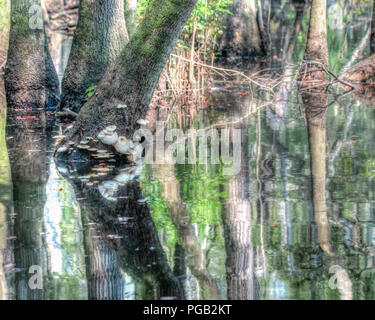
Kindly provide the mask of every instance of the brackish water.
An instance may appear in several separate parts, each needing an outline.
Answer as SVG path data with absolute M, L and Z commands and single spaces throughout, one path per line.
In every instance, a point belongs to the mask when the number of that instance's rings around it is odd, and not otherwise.
M 87 165 L 76 163 L 55 163 L 53 156 L 55 137 L 63 135 L 63 127 L 52 123 L 52 113 L 47 114 L 47 128 L 39 126 L 42 111 L 32 114 L 26 109 L 20 109 L 18 117 L 7 123 L 9 136 L 5 137 L 5 118 L 1 120 L 0 157 L 0 299 L 303 299 L 375 299 L 375 110 L 374 106 L 352 94 L 344 96 L 338 88 L 329 93 L 324 116 L 315 125 L 315 139 L 309 139 L 308 128 L 312 126 L 305 118 L 305 108 L 293 83 L 286 81 L 275 89 L 275 95 L 257 91 L 252 95 L 247 88 L 237 83 L 214 83 L 204 94 L 207 101 L 205 107 L 187 111 L 180 108 L 169 117 L 168 128 L 178 128 L 186 132 L 192 128 L 235 128 L 241 130 L 241 157 L 239 174 L 231 176 L 223 174 L 224 164 L 212 164 L 209 157 L 207 164 L 144 164 L 139 178 L 111 191 L 98 190 L 107 181 L 111 181 L 125 169 L 110 162 L 97 163 L 99 175 L 88 177 Z M 352 58 L 366 31 L 360 26 L 346 31 L 336 30 L 343 38 L 330 37 L 332 70 L 338 73 Z M 39 266 L 43 276 L 41 289 L 30 289 L 29 281 L 35 272 L 29 273 L 31 266 Z M 303 51 L 297 39 L 294 60 L 298 61 Z M 338 42 L 351 43 L 344 48 L 336 48 Z M 321 169 L 313 175 L 311 167 Z M 23 125 L 34 121 L 34 125 Z

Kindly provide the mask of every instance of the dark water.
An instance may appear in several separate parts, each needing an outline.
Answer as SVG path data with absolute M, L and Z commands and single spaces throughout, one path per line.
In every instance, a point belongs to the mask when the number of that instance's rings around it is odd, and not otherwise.
M 193 128 L 227 128 L 240 130 L 241 140 L 240 172 L 230 176 L 223 173 L 224 163 L 212 164 L 209 157 L 207 164 L 146 164 L 142 166 L 140 176 L 122 186 L 113 182 L 126 168 L 107 161 L 88 169 L 84 163 L 55 163 L 52 156 L 56 137 L 63 135 L 63 128 L 52 124 L 52 114 L 47 115 L 47 129 L 37 126 L 43 112 L 33 114 L 23 109 L 8 125 L 6 138 L 2 119 L 0 178 L 0 299 L 318 299 L 375 299 L 375 209 L 374 205 L 375 151 L 375 109 L 371 103 L 353 94 L 343 96 L 340 88 L 333 89 L 327 98 L 328 106 L 316 121 L 307 121 L 304 106 L 292 80 L 293 68 L 281 68 L 285 80 L 271 94 L 257 89 L 251 95 L 248 88 L 234 81 L 229 89 L 226 83 L 216 82 L 205 92 L 206 106 L 189 112 L 179 107 L 170 116 L 167 128 L 180 128 L 185 132 Z M 341 30 L 336 22 L 330 30 L 331 68 L 337 73 L 353 59 L 367 31 L 363 16 L 355 17 Z M 43 289 L 30 290 L 30 266 L 41 266 Z M 298 35 L 290 62 L 299 61 L 303 50 L 303 40 Z M 279 68 L 285 60 L 277 61 L 283 54 L 278 45 L 275 49 L 272 65 Z M 282 45 L 286 30 L 277 29 L 276 37 Z M 32 119 L 36 124 L 26 126 Z M 27 115 L 35 118 L 21 119 Z M 366 55 L 366 48 L 359 55 Z

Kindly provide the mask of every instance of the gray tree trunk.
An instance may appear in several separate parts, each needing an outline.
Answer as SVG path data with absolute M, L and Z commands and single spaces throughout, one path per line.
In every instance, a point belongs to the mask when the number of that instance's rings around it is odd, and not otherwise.
M 375 53 L 375 1 L 373 1 L 373 9 L 372 13 L 371 28 L 370 46 L 371 55 Z
M 65 71 L 62 83 L 62 93 L 60 109 L 69 108 L 77 113 L 87 100 L 87 95 L 86 90 L 90 87 L 98 84 L 109 66 L 112 65 L 128 41 L 128 37 L 124 15 L 124 0 L 108 0 L 104 1 L 92 0 L 81 0 L 80 4 L 78 25 L 74 37 L 71 51 L 67 67 Z
M 8 106 L 26 106 L 33 107 L 56 106 L 58 103 L 58 79 L 48 48 L 48 42 L 45 35 L 41 6 L 39 1 L 35 1 L 35 5 L 31 7 L 30 2 L 26 0 L 11 1 L 11 19 L 8 57 L 5 69 L 5 84 Z M 41 20 L 41 24 L 37 23 Z
M 232 14 L 227 15 L 224 23 L 226 28 L 221 39 L 220 48 L 224 57 L 229 58 L 241 58 L 248 56 L 263 54 L 262 45 L 261 32 L 258 25 L 257 19 L 257 9 L 256 0 L 234 0 L 229 9 Z
M 166 0 L 153 0 L 149 6 L 142 21 L 127 46 L 124 48 L 114 66 L 110 68 L 100 83 L 94 94 L 84 106 L 78 116 L 74 126 L 67 138 L 78 141 L 83 136 L 97 137 L 99 131 L 110 125 L 117 125 L 117 134 L 131 139 L 133 134 L 140 126 L 136 121 L 145 118 L 153 93 L 166 62 L 197 0 L 182 0 L 178 1 Z M 119 104 L 128 106 L 125 110 L 116 109 Z M 100 146 L 101 149 L 109 146 Z
M 326 66 L 328 66 L 328 53 L 327 30 L 327 0 L 313 0 L 312 4 L 308 37 L 306 50 L 304 55 L 305 60 L 312 60 L 317 61 L 322 63 Z

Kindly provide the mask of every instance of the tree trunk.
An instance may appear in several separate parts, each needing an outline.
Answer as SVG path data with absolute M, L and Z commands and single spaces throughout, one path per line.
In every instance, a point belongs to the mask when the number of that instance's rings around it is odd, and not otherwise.
M 320 247 L 330 256 L 334 256 L 329 225 L 328 220 L 328 216 L 326 200 L 326 146 L 327 142 L 326 135 L 326 110 L 324 107 L 320 110 L 316 109 L 310 110 L 307 105 L 306 114 L 309 137 L 309 143 L 311 158 L 311 162 L 312 182 L 313 188 L 312 192 L 314 213 L 318 231 L 318 239 Z
M 116 196 L 116 202 L 105 199 L 96 186 L 83 186 L 79 178 L 66 177 L 73 186 L 76 196 L 86 200 L 80 201 L 81 209 L 85 214 L 86 219 L 97 223 L 96 227 L 97 233 L 108 249 L 115 253 L 118 266 L 135 281 L 138 292 L 142 292 L 140 299 L 155 299 L 155 291 L 158 299 L 164 296 L 173 296 L 179 299 L 184 299 L 184 294 L 179 282 L 172 272 L 161 244 L 147 204 L 140 201 L 142 197 L 142 192 L 138 182 L 132 181 L 124 186 L 119 186 Z M 101 260 L 104 256 L 92 256 L 99 254 L 95 246 L 96 239 L 90 239 L 86 236 L 86 249 L 91 246 L 88 252 L 88 270 L 90 297 L 103 297 L 103 293 L 100 288 L 114 289 L 113 282 L 119 283 L 118 270 L 113 266 L 105 266 Z M 72 164 L 61 161 L 61 166 L 70 171 L 71 169 L 89 173 L 92 168 L 88 166 L 81 166 L 77 163 Z M 101 179 L 100 184 L 109 182 Z M 119 219 L 126 219 L 125 222 Z
M 60 109 L 68 108 L 74 111 L 78 112 L 87 99 L 87 95 L 86 91 L 89 87 L 97 85 L 105 73 L 107 69 L 116 59 L 128 41 L 128 35 L 126 29 L 124 14 L 124 0 L 108 0 L 104 1 L 90 0 L 81 0 L 80 4 L 78 25 L 74 37 L 71 52 L 66 70 L 62 82 L 62 100 L 60 105 Z
M 86 258 L 86 273 L 88 288 L 88 300 L 124 300 L 125 294 L 125 280 L 120 268 L 119 267 L 115 252 L 101 239 L 96 239 L 97 235 L 95 230 L 92 230 L 86 225 L 90 222 L 83 209 L 82 211 L 84 227 L 84 243 Z
M 327 0 L 313 0 L 311 11 L 310 22 L 308 36 L 307 45 L 304 58 L 306 60 L 312 60 L 320 62 L 327 67 L 328 65 L 328 54 L 327 31 L 327 21 L 326 17 L 327 13 Z
M 166 0 L 155 0 L 150 3 L 142 21 L 128 45 L 124 48 L 114 66 L 110 68 L 100 83 L 94 94 L 84 106 L 78 116 L 75 124 L 67 138 L 77 141 L 83 136 L 97 137 L 99 131 L 110 125 L 117 125 L 117 134 L 131 139 L 133 133 L 141 127 L 137 120 L 145 118 L 155 87 L 171 51 L 187 20 L 197 0 L 182 0 L 178 1 Z M 125 111 L 117 109 L 120 104 L 127 106 Z M 100 146 L 101 149 L 109 146 Z
M 23 271 L 16 274 L 16 280 L 17 286 L 16 293 L 18 299 L 41 299 L 43 295 L 43 290 L 32 290 L 28 284 L 29 276 L 29 268 L 34 265 L 42 266 L 42 242 L 41 235 L 42 229 L 43 213 L 46 197 L 46 190 L 45 186 L 47 181 L 46 162 L 45 121 L 44 111 L 35 110 L 27 113 L 11 108 L 8 112 L 7 134 L 8 140 L 7 142 L 11 167 L 11 174 L 13 185 L 14 210 L 17 214 L 15 221 L 14 232 L 16 237 L 15 246 L 15 265 Z
M 256 282 L 254 266 L 254 247 L 252 241 L 252 228 L 251 205 L 249 198 L 249 152 L 248 121 L 246 117 L 245 120 L 240 120 L 238 125 L 231 125 L 232 129 L 241 128 L 241 157 L 240 161 L 241 171 L 229 180 L 228 185 L 228 198 L 227 203 L 223 212 L 223 220 L 225 239 L 225 244 L 227 257 L 226 262 L 227 292 L 229 300 L 252 300 L 256 299 Z M 232 122 L 236 123 L 238 118 L 242 118 L 246 111 L 242 109 Z
M 307 44 L 304 56 L 306 63 L 301 66 L 298 77 L 301 82 L 300 87 L 302 94 L 303 103 L 311 108 L 320 108 L 325 105 L 325 97 L 322 95 L 315 95 L 311 93 L 323 93 L 326 89 L 326 87 L 321 85 L 326 81 L 326 73 L 324 69 L 328 67 L 328 54 L 327 31 L 327 0 L 313 0 L 311 11 Z
M 347 81 L 360 82 L 364 82 L 370 79 L 375 76 L 375 54 L 373 55 L 372 55 L 366 59 L 359 62 L 354 66 L 346 71 L 341 75 L 340 74 L 340 79 Z
M 371 24 L 371 29 L 370 46 L 370 50 L 371 54 L 375 54 L 375 1 L 373 1 L 373 8 Z
M 130 38 L 134 35 L 136 29 L 137 21 L 137 1 L 139 0 L 125 0 L 126 4 L 125 9 L 125 18 L 127 30 Z
M 29 15 L 30 2 L 26 0 L 11 1 L 11 17 L 10 36 L 8 53 L 8 57 L 5 70 L 5 84 L 8 106 L 20 106 L 39 107 L 56 106 L 58 103 L 58 79 L 49 52 L 43 24 L 40 26 L 34 26 L 34 21 L 43 21 L 40 1 L 35 1 L 40 8 L 37 14 L 33 13 Z
M 329 272 L 333 271 L 337 281 L 337 288 L 339 292 L 341 300 L 352 300 L 353 296 L 352 283 L 347 271 L 341 266 L 342 257 L 340 257 L 340 252 L 336 250 L 333 244 L 329 220 L 326 196 L 326 184 L 327 174 L 326 165 L 327 153 L 326 149 L 327 141 L 326 118 L 327 117 L 326 110 L 327 96 L 325 94 L 318 100 L 326 103 L 321 105 L 321 110 L 315 104 L 312 109 L 306 104 L 306 114 L 309 137 L 309 144 L 311 160 L 312 194 L 315 221 L 318 232 L 318 242 L 321 248 L 330 258 L 331 267 Z
M 262 46 L 262 41 L 259 28 L 258 26 L 256 0 L 234 0 L 232 5 L 229 7 L 232 14 L 228 14 L 224 23 L 226 28 L 221 40 L 220 49 L 225 58 L 242 58 L 254 55 L 259 55 L 263 53 Z
M 50 51 L 60 83 L 61 83 L 65 69 L 67 65 L 70 50 L 72 43 L 73 37 L 78 21 L 78 16 L 79 0 L 71 0 L 67 1 L 63 0 L 45 0 L 46 32 L 50 40 Z

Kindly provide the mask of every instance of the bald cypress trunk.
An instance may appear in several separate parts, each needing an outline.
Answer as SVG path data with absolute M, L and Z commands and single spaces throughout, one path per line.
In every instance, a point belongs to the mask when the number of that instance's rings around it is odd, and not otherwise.
M 8 106 L 21 106 L 40 107 L 57 105 L 58 101 L 58 78 L 51 59 L 48 48 L 48 43 L 45 34 L 41 7 L 39 1 L 35 1 L 33 7 L 28 0 L 11 1 L 11 21 L 8 57 L 5 69 L 5 84 Z
M 104 1 L 90 0 L 81 0 L 80 4 L 78 25 L 74 37 L 71 52 L 66 70 L 62 82 L 62 96 L 60 109 L 68 108 L 74 111 L 78 112 L 87 99 L 87 95 L 86 91 L 89 87 L 97 85 L 105 73 L 107 69 L 116 59 L 128 41 L 128 35 L 126 29 L 124 14 L 124 0 L 108 0 Z
M 176 42 L 197 0 L 153 0 L 149 5 L 144 17 L 127 46 L 123 49 L 114 66 L 110 68 L 100 83 L 94 94 L 84 106 L 81 111 L 73 128 L 67 138 L 75 140 L 81 139 L 81 135 L 86 136 L 96 137 L 100 131 L 108 125 L 117 125 L 117 134 L 129 138 L 141 127 L 136 121 L 145 117 L 156 85 L 170 53 Z M 128 106 L 125 110 L 116 109 L 119 104 Z M 100 146 L 104 148 L 109 146 Z

